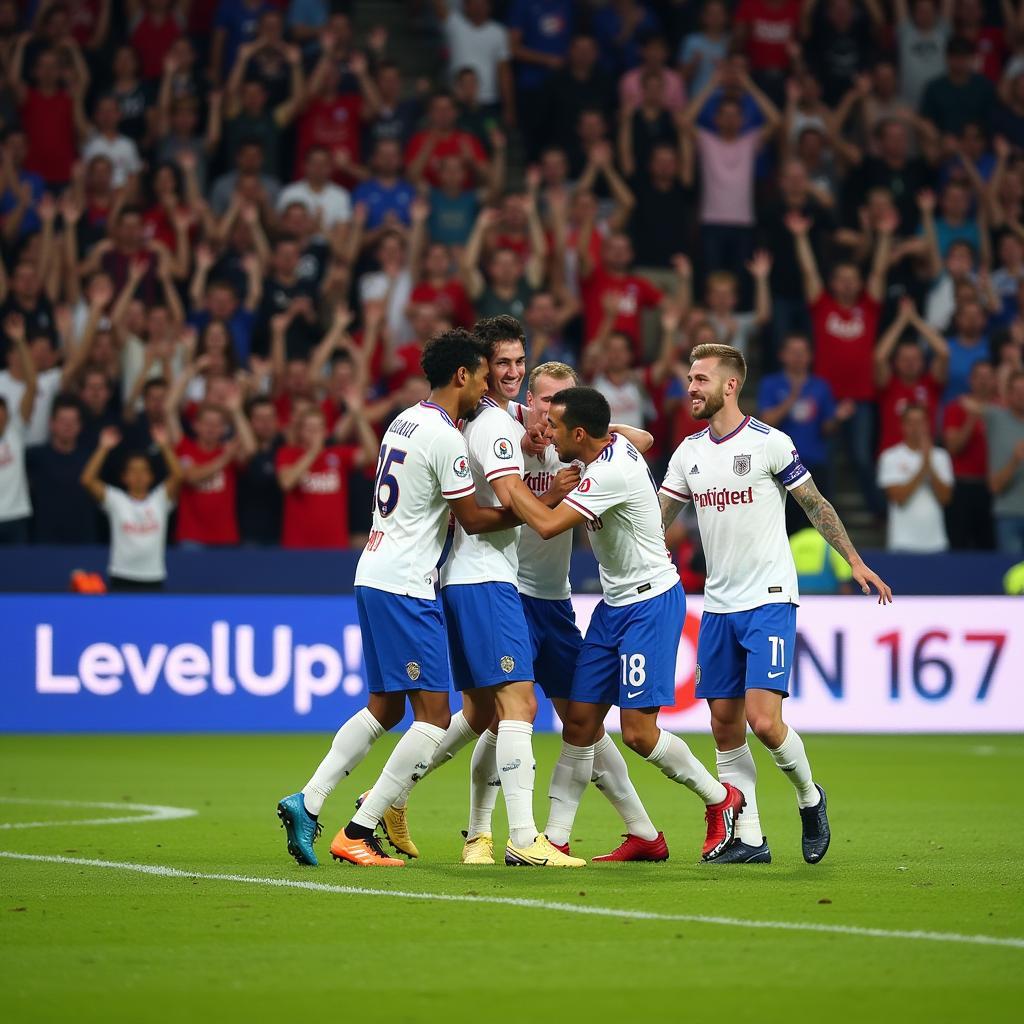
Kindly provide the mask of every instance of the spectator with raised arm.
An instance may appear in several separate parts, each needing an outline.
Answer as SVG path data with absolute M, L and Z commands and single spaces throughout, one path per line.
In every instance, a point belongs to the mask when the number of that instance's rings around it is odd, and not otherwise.
M 985 412 L 988 447 L 988 482 L 992 493 L 997 547 L 1000 552 L 1019 557 L 1024 554 L 1024 371 L 1018 370 L 1010 375 L 1007 385 L 1006 407 L 989 406 Z
M 952 33 L 954 0 L 920 0 L 894 0 L 901 89 L 904 99 L 917 110 L 927 84 L 942 75 L 946 69 L 946 48 Z

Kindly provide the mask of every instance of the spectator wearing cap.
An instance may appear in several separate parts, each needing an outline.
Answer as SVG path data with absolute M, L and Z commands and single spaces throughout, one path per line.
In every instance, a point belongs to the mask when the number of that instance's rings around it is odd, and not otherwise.
M 886 548 L 891 551 L 925 554 L 946 551 L 949 546 L 943 511 L 951 500 L 954 482 L 952 463 L 948 452 L 933 445 L 931 433 L 932 428 L 926 410 L 920 406 L 908 405 L 901 415 L 902 439 L 900 443 L 883 451 L 879 457 L 877 476 L 878 485 L 885 492 L 889 505 Z
M 1005 408 L 990 405 L 985 412 L 988 452 L 989 487 L 993 495 L 993 508 L 997 546 L 1000 552 L 1017 556 L 1024 554 L 1024 371 L 1018 370 L 1010 376 L 1007 387 L 1007 399 Z
M 992 512 L 992 497 L 988 484 L 988 462 L 985 412 L 996 397 L 996 380 L 994 368 L 989 361 L 974 363 L 970 373 L 969 391 L 945 405 L 942 422 L 942 440 L 951 457 L 955 481 L 953 497 L 946 511 L 946 523 L 951 548 L 955 550 L 991 550 L 994 546 L 994 526 Z
M 951 39 L 947 47 L 947 69 L 945 74 L 934 79 L 926 86 L 921 103 L 921 113 L 942 135 L 959 135 L 967 122 L 974 122 L 988 127 L 995 108 L 996 99 L 995 90 L 988 78 L 974 71 L 975 48 L 967 39 L 957 36 Z
M 98 535 L 96 512 L 78 482 L 93 448 L 83 441 L 83 407 L 76 396 L 65 394 L 55 398 L 50 415 L 49 439 L 46 444 L 32 448 L 27 454 L 26 461 L 33 508 L 32 536 L 35 543 L 48 544 L 86 544 L 96 542 Z

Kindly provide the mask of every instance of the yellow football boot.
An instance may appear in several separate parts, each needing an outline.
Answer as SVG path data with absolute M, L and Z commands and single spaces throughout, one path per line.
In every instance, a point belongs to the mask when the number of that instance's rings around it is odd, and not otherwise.
M 576 868 L 586 866 L 586 861 L 561 852 L 543 834 L 539 834 L 530 846 L 523 848 L 515 847 L 510 839 L 505 850 L 505 864 L 509 866 L 522 866 Z

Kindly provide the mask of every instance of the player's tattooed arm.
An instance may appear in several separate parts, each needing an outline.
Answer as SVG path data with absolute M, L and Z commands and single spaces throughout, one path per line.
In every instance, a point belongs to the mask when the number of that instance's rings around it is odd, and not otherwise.
M 684 502 L 673 498 L 662 491 L 658 494 L 661 511 L 663 528 L 666 532 L 669 526 L 673 523 L 684 506 Z
M 809 479 L 806 483 L 796 487 L 790 492 L 805 511 L 811 523 L 828 544 L 841 554 L 851 566 L 853 579 L 860 585 L 863 593 L 868 594 L 873 586 L 879 594 L 879 604 L 892 603 L 892 592 L 888 585 L 866 565 L 853 544 L 833 505 L 820 493 L 813 480 Z

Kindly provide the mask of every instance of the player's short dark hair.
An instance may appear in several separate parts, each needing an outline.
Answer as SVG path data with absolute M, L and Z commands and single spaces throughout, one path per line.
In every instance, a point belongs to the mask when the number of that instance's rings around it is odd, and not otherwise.
M 592 438 L 602 438 L 607 435 L 611 417 L 611 411 L 607 399 L 595 388 L 583 386 L 576 386 L 561 390 L 552 397 L 550 404 L 564 407 L 563 420 L 570 429 L 581 428 Z
M 486 349 L 488 359 L 493 358 L 497 345 L 503 342 L 520 342 L 525 346 L 525 336 L 522 325 L 516 318 L 506 314 L 479 319 L 474 325 L 472 329 L 473 334 L 482 342 Z
M 461 367 L 470 372 L 476 371 L 481 363 L 487 360 L 488 353 L 486 347 L 475 335 L 465 329 L 455 328 L 438 333 L 426 344 L 421 359 L 421 366 L 431 388 L 443 387 L 451 383 L 453 377 Z

